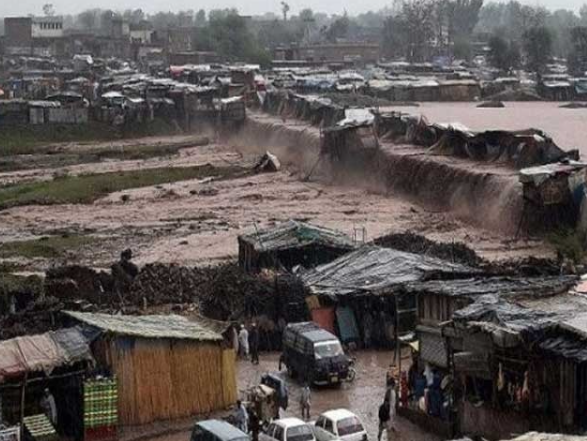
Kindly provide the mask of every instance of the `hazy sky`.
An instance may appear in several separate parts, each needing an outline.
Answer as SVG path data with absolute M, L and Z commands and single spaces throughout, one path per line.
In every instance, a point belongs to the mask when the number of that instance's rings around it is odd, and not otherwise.
M 146 12 L 187 10 L 191 9 L 196 10 L 203 8 L 207 10 L 216 8 L 237 7 L 242 14 L 261 14 L 269 11 L 279 13 L 280 7 L 280 0 L 196 0 L 100 0 L 0 0 L 0 16 L 8 16 L 34 14 L 42 14 L 42 4 L 52 3 L 58 14 L 76 13 L 88 8 L 98 7 L 104 9 L 122 10 L 132 8 L 141 8 Z M 309 7 L 316 11 L 331 13 L 343 13 L 345 9 L 350 15 L 371 10 L 377 10 L 391 4 L 393 0 L 372 0 L 368 2 L 353 0 L 288 0 L 291 7 L 291 13 L 295 13 L 301 9 Z M 523 4 L 542 5 L 552 9 L 564 8 L 578 10 L 587 0 L 543 0 L 539 1 L 521 0 Z

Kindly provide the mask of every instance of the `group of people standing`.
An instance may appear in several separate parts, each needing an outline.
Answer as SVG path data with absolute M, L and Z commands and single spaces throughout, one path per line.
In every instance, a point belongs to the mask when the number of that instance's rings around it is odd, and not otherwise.
M 259 364 L 259 331 L 255 322 L 253 322 L 249 329 L 242 323 L 240 327 L 234 326 L 232 328 L 232 345 L 239 357 L 239 358 L 246 359 L 250 357 L 252 364 Z

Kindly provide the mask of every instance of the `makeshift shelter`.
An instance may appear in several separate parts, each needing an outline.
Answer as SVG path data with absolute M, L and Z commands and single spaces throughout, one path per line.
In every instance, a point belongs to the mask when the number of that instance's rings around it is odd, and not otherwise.
M 301 279 L 316 300 L 310 305 L 311 309 L 331 308 L 336 314 L 339 331 L 344 341 L 360 342 L 366 346 L 392 346 L 397 337 L 413 331 L 415 326 L 416 310 L 416 297 L 403 289 L 407 283 L 433 279 L 446 280 L 458 278 L 468 278 L 480 272 L 471 267 L 421 255 L 404 252 L 389 248 L 383 248 L 372 246 L 364 246 L 329 263 L 302 274 Z
M 0 395 L 2 396 L 1 419 L 5 425 L 27 424 L 27 417 L 34 418 L 39 415 L 43 417 L 40 402 L 45 389 L 49 389 L 55 399 L 57 415 L 56 429 L 59 434 L 78 440 L 83 439 L 83 394 L 82 379 L 88 372 L 93 363 L 93 358 L 86 338 L 79 328 L 70 328 L 38 335 L 20 337 L 0 342 Z
M 128 316 L 71 312 L 65 313 L 98 335 L 92 346 L 98 364 L 111 372 L 118 380 L 118 406 L 121 425 L 135 425 L 195 415 L 223 409 L 236 401 L 235 355 L 233 350 L 224 348 L 222 336 L 199 322 L 177 315 Z
M 310 268 L 333 260 L 355 248 L 355 244 L 348 236 L 343 233 L 307 223 L 294 220 L 290 220 L 275 227 L 238 237 L 239 249 L 239 264 L 245 271 L 256 272 L 263 268 L 274 268 L 291 270 L 294 266 L 301 265 Z
M 482 295 L 468 306 L 454 313 L 452 323 L 443 327 L 443 335 L 448 338 L 449 352 L 453 362 L 455 379 L 462 394 L 456 402 L 460 433 L 485 436 L 491 439 L 498 439 L 510 433 L 521 433 L 531 430 L 573 432 L 586 429 L 587 353 L 585 342 L 587 327 L 587 299 L 571 292 L 551 296 L 538 290 L 521 298 L 509 299 L 496 295 Z

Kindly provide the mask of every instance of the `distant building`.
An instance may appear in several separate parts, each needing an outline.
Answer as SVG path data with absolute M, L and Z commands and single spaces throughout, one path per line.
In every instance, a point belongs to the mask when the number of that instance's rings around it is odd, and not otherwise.
M 130 38 L 132 43 L 135 44 L 147 45 L 152 43 L 152 39 L 154 32 L 150 23 L 145 21 L 137 24 L 131 24 L 129 28 L 130 32 Z
M 5 33 L 5 50 L 7 54 L 38 55 L 62 55 L 64 48 L 64 44 L 63 40 L 64 34 L 62 17 L 9 17 L 4 19 Z
M 279 48 L 275 50 L 275 59 L 283 61 L 288 60 L 300 60 L 310 62 L 337 63 L 345 63 L 364 64 L 375 63 L 379 60 L 380 54 L 380 48 L 378 43 L 366 43 L 346 42 L 344 43 L 329 43 L 306 45 L 294 46 L 287 48 Z

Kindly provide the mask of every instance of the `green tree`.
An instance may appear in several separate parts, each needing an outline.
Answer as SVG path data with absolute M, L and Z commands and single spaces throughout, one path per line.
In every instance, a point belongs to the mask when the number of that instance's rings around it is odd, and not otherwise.
M 325 30 L 324 35 L 325 39 L 330 42 L 335 42 L 339 39 L 342 39 L 348 36 L 350 25 L 350 20 L 346 12 L 342 17 L 338 18 Z
M 383 25 L 381 45 L 383 54 L 387 57 L 392 58 L 406 57 L 408 50 L 407 31 L 407 24 L 401 15 L 394 16 L 390 15 L 385 20 Z
M 206 18 L 206 14 L 205 10 L 201 9 L 196 13 L 195 20 L 195 24 L 198 26 L 203 26 L 205 25 L 207 20 Z
M 246 19 L 238 14 L 237 10 L 231 9 L 213 10 L 209 12 L 208 19 L 208 26 L 198 31 L 196 35 L 196 47 L 200 50 L 209 50 L 214 51 L 223 57 L 231 61 L 242 61 L 260 64 L 266 66 L 270 63 L 271 59 L 270 55 L 260 44 L 248 28 Z
M 490 48 L 488 56 L 490 64 L 494 67 L 507 74 L 520 65 L 520 51 L 518 46 L 512 41 L 508 41 L 500 35 L 496 34 L 489 41 L 489 48 Z
M 290 7 L 288 3 L 284 1 L 281 2 L 281 3 L 283 18 L 284 22 L 287 21 L 287 16 L 290 10 Z
M 527 69 L 535 73 L 539 76 L 543 74 L 552 54 L 552 35 L 549 29 L 544 26 L 535 26 L 537 27 L 532 27 L 525 31 L 523 37 L 523 45 L 526 64 Z
M 587 68 L 587 27 L 583 26 L 578 26 L 571 29 L 570 33 L 571 35 L 571 50 L 568 57 L 568 66 L 569 70 L 572 74 L 580 76 L 584 75 Z

